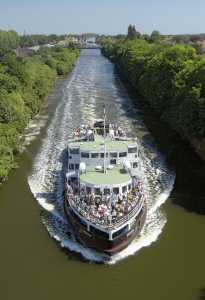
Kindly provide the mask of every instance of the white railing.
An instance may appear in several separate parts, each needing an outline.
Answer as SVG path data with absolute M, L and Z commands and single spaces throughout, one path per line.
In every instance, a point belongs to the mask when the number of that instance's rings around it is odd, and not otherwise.
M 73 196 L 69 195 L 71 196 L 66 198 L 71 208 L 79 215 L 94 224 L 102 226 L 106 228 L 113 228 L 118 227 L 121 225 L 125 222 L 129 220 L 136 215 L 138 215 L 144 205 L 145 199 L 143 195 L 140 200 L 136 201 L 136 205 L 132 208 L 130 212 L 126 213 L 121 217 L 116 218 L 114 222 L 113 217 L 114 216 L 110 215 L 111 219 L 105 218 L 105 217 L 101 219 L 97 217 L 94 216 L 88 212 L 86 212 L 84 208 L 78 205 L 79 201 L 81 201 L 79 196 Z

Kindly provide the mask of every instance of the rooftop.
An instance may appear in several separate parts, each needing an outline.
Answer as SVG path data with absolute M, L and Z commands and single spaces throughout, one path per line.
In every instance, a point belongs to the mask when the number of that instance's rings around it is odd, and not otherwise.
M 95 141 L 72 142 L 69 146 L 72 147 L 78 147 L 80 146 L 81 151 L 98 151 L 96 152 L 103 151 L 104 149 L 104 140 L 103 136 L 97 135 L 95 135 Z M 113 140 L 108 136 L 105 141 L 106 141 L 106 151 L 111 152 L 111 151 L 115 151 L 126 152 L 128 146 L 132 146 L 136 145 L 136 142 L 134 140 L 122 141 L 117 140 Z
M 107 170 L 106 174 L 102 171 L 98 171 L 94 169 L 87 170 L 87 172 L 79 176 L 81 181 L 82 182 L 93 185 L 111 185 L 127 183 L 131 178 L 129 174 L 125 172 L 122 168 L 118 167 L 115 167 L 111 170 Z

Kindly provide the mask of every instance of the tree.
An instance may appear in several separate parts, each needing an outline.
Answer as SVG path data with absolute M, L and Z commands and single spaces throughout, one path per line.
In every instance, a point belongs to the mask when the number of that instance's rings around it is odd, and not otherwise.
M 4 55 L 7 52 L 17 48 L 19 46 L 20 40 L 19 36 L 18 35 L 15 31 L 4 31 L 0 30 L 0 56 Z
M 160 33 L 158 32 L 160 31 L 155 31 L 157 30 L 153 31 L 150 37 L 151 42 L 155 43 L 160 41 L 161 37 Z
M 57 47 L 42 49 L 35 54 L 31 56 L 19 58 L 12 49 L 16 47 L 17 43 L 16 34 L 12 32 L 0 32 L 0 183 L 6 178 L 10 170 L 15 167 L 14 156 L 19 150 L 22 134 L 29 120 L 37 113 L 38 113 L 45 98 L 48 94 L 54 83 L 57 75 L 66 75 L 72 68 L 78 56 L 79 51 L 75 49 L 68 49 Z M 45 41 L 44 36 L 39 37 L 41 42 Z M 49 38 L 56 38 L 56 35 Z
M 141 36 L 141 34 L 137 31 L 136 30 L 135 26 L 130 24 L 128 27 L 128 33 L 127 35 L 128 39 L 133 39 L 142 37 Z

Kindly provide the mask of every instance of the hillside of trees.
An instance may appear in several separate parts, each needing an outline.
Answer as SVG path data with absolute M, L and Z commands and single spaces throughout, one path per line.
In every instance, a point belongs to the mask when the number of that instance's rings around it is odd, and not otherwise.
M 163 120 L 170 124 L 172 128 L 180 134 L 182 138 L 188 140 L 193 145 L 200 156 L 205 160 L 205 55 L 198 54 L 195 48 L 189 45 L 179 44 L 174 45 L 167 43 L 166 39 L 162 37 L 156 32 L 150 38 L 145 38 L 137 32 L 134 38 L 133 29 L 129 27 L 127 37 L 123 39 L 118 39 L 104 38 L 101 42 L 103 45 L 103 54 L 112 60 L 126 80 L 144 101 L 150 105 L 159 116 Z
M 79 55 L 79 51 L 74 49 L 69 49 L 60 47 L 46 48 L 41 49 L 33 55 L 28 57 L 18 57 L 13 50 L 20 45 L 20 37 L 13 31 L 6 32 L 0 30 L 0 183 L 7 177 L 10 170 L 15 167 L 14 155 L 18 153 L 21 143 L 21 136 L 30 119 L 36 115 L 40 110 L 43 102 L 53 86 L 57 77 L 68 74 L 72 69 Z

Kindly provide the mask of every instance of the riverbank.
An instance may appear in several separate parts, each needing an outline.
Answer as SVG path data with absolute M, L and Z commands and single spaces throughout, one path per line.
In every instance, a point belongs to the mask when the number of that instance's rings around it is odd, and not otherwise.
M 205 133 L 205 98 L 204 79 L 205 55 L 199 55 L 193 47 L 185 45 L 170 45 L 165 42 L 157 43 L 149 43 L 141 39 L 117 41 L 108 39 L 103 45 L 103 54 L 110 59 L 117 67 L 122 75 L 131 86 L 134 91 L 138 93 L 143 101 L 149 104 L 161 120 L 169 124 L 172 129 L 179 133 L 183 140 L 187 140 L 200 157 L 205 161 L 205 143 L 204 139 Z
M 160 118 L 159 113 L 155 111 L 148 101 L 141 96 L 136 88 L 125 74 L 123 70 L 116 61 L 114 57 L 109 57 L 106 55 L 115 64 L 117 73 L 119 74 L 121 79 L 124 83 L 133 101 L 139 103 L 143 111 L 143 116 L 144 122 L 155 140 L 160 150 L 167 158 L 176 171 L 176 177 L 175 188 L 172 197 L 174 203 L 179 205 L 190 211 L 196 212 L 200 214 L 205 214 L 205 203 L 204 199 L 205 191 L 204 185 L 205 177 L 205 161 L 201 160 L 201 157 L 193 149 L 193 145 L 185 138 L 171 126 L 170 122 L 165 121 L 163 118 Z M 199 142 L 196 138 L 194 147 L 197 147 Z M 150 139 L 146 135 L 143 139 Z M 204 145 L 202 141 L 200 145 Z
M 205 164 L 195 152 L 188 141 L 183 140 L 179 134 L 170 127 L 167 123 L 162 120 L 159 123 L 159 118 L 157 114 L 153 112 L 149 105 L 145 105 L 141 102 L 143 113 L 143 119 L 152 137 L 154 137 L 156 143 L 161 153 L 162 153 L 166 156 L 169 163 L 174 169 L 176 173 L 175 185 L 171 196 L 172 202 L 182 207 L 191 212 L 195 212 L 199 214 L 205 214 L 205 200 L 204 202 L 205 189 L 204 185 L 205 179 Z M 149 138 L 145 136 L 145 140 Z M 129 93 L 132 93 L 131 89 Z
M 39 113 L 49 94 L 53 88 L 57 79 L 67 76 L 72 70 L 79 56 L 79 50 L 62 48 L 63 47 L 55 47 L 51 49 L 41 49 L 35 54 L 31 56 L 21 58 L 16 56 L 16 55 L 13 51 L 9 51 L 1 57 L 1 62 L 2 68 L 0 72 L 0 80 L 1 84 L 0 95 L 0 177 L 0 183 L 6 180 L 10 171 L 17 167 L 16 156 L 19 152 L 24 141 L 24 130 L 32 119 Z

